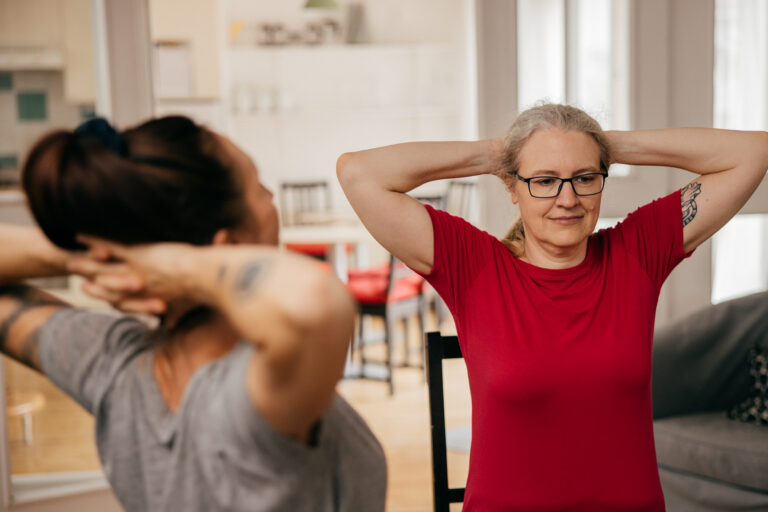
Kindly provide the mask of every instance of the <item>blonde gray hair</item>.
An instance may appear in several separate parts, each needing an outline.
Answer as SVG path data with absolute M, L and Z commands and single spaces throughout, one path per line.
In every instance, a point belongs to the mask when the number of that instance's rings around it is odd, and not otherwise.
M 533 134 L 537 131 L 558 128 L 562 130 L 582 132 L 592 137 L 598 147 L 600 155 L 600 170 L 607 173 L 611 162 L 611 151 L 605 134 L 598 122 L 581 109 L 568 105 L 547 103 L 539 105 L 524 111 L 518 115 L 509 128 L 505 137 L 503 155 L 500 168 L 496 173 L 502 180 L 508 189 L 514 186 L 517 178 L 521 150 Z M 525 234 L 523 226 L 522 217 L 519 217 L 501 241 L 515 256 L 520 257 L 524 254 L 524 246 Z

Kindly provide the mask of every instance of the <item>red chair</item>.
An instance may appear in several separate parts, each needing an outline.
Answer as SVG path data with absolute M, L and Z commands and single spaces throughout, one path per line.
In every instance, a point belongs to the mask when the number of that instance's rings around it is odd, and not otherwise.
M 422 296 L 424 282 L 422 278 L 409 269 L 400 261 L 390 255 L 390 263 L 364 270 L 350 270 L 347 286 L 359 305 L 358 332 L 352 348 L 352 359 L 359 350 L 361 362 L 360 371 L 354 377 L 388 381 L 390 394 L 394 393 L 393 378 L 393 356 L 395 328 L 398 322 L 403 322 L 405 329 L 405 359 L 398 367 L 414 367 L 424 369 L 423 348 L 419 351 L 421 359 L 419 364 L 412 364 L 409 360 L 409 354 L 407 322 L 415 316 L 419 325 L 420 341 L 423 345 Z M 369 361 L 366 352 L 365 317 L 378 317 L 383 319 L 385 324 L 384 339 L 386 354 L 384 361 Z M 384 376 L 377 376 L 366 372 L 366 366 L 371 362 L 383 364 L 385 371 Z
M 284 245 L 287 250 L 309 256 L 320 260 L 327 261 L 329 250 L 329 244 L 309 244 L 287 243 Z

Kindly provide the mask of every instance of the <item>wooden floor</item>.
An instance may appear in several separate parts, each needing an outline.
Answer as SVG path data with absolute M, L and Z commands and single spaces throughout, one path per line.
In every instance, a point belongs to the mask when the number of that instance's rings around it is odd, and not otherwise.
M 427 511 L 432 509 L 431 448 L 427 392 L 421 371 L 412 369 L 400 369 L 395 374 L 396 393 L 390 397 L 385 385 L 377 382 L 345 381 L 340 386 L 340 393 L 347 398 L 366 420 L 384 447 L 388 464 L 388 485 L 387 510 L 393 512 Z M 446 423 L 448 427 L 468 425 L 470 418 L 470 403 L 465 368 L 462 361 L 449 361 L 444 364 L 446 396 L 451 397 L 446 410 Z M 467 475 L 468 455 L 448 451 L 449 483 L 453 486 L 463 486 Z
M 429 422 L 427 399 L 427 390 L 422 371 L 417 369 L 398 369 L 395 374 L 395 395 L 389 396 L 387 384 L 381 382 L 358 380 L 346 380 L 340 384 L 339 391 L 364 417 L 381 442 L 387 455 L 389 476 L 388 485 L 387 512 L 430 511 L 432 506 Z M 93 421 L 89 415 L 46 380 L 12 361 L 5 359 L 7 389 L 37 390 L 45 396 L 47 406 L 33 418 L 34 442 L 28 446 L 24 442 L 20 418 L 9 418 L 10 449 L 12 472 L 18 474 L 98 470 L 100 466 L 94 444 Z M 450 361 L 445 363 L 446 394 L 451 398 L 446 410 L 448 427 L 469 424 L 470 404 L 465 368 L 461 361 Z M 449 452 L 449 480 L 452 485 L 461 486 L 466 478 L 468 455 Z M 419 333 L 410 332 L 410 341 L 415 344 Z
M 45 407 L 32 415 L 33 439 L 30 445 L 26 444 L 23 437 L 22 420 L 19 416 L 8 418 L 11 470 L 13 474 L 47 473 L 56 472 L 101 470 L 94 442 L 94 423 L 92 417 L 45 378 L 40 377 L 37 373 L 7 358 L 3 358 L 5 362 L 6 390 L 39 391 L 45 398 Z

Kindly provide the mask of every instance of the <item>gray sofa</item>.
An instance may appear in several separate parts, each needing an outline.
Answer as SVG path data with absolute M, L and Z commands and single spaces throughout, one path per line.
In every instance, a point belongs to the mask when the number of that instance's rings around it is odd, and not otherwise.
M 653 406 L 655 439 L 660 476 L 668 512 L 742 511 L 768 511 L 768 426 L 759 426 L 728 419 L 725 412 L 751 395 L 752 379 L 748 372 L 747 354 L 756 344 L 768 350 L 768 292 L 752 295 L 710 307 L 656 332 L 654 339 L 653 362 Z

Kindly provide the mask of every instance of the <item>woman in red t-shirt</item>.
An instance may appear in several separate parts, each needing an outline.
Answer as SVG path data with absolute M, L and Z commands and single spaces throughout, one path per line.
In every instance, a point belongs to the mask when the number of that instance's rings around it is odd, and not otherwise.
M 341 155 L 337 173 L 347 197 L 367 228 L 384 247 L 428 279 L 453 313 L 468 370 L 472 401 L 472 444 L 464 510 L 662 511 L 664 506 L 654 451 L 651 400 L 651 349 L 655 311 L 661 285 L 675 266 L 721 227 L 746 203 L 768 169 L 768 133 L 693 128 L 605 132 L 584 111 L 565 105 L 541 105 L 520 114 L 504 137 L 474 142 L 421 142 L 400 144 Z M 459 218 L 421 204 L 406 193 L 424 182 L 493 173 L 503 180 L 513 200 L 522 215 L 502 242 Z M 701 175 L 683 188 L 638 209 L 616 227 L 593 233 L 600 211 L 602 192 L 611 162 L 634 165 L 678 167 Z

